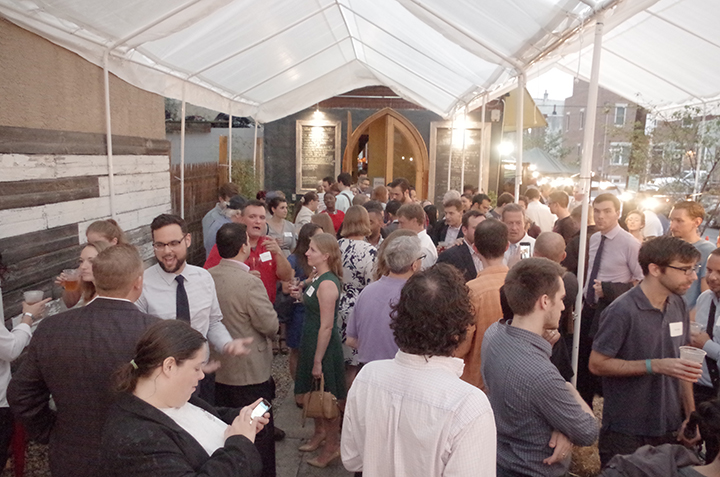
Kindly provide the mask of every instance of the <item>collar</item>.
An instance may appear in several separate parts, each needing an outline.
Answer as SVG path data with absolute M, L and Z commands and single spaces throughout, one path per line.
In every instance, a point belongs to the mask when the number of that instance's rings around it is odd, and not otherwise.
M 468 242 L 467 238 L 463 237 L 463 240 L 465 244 L 468 248 L 472 256 L 473 255 L 479 255 L 475 251 L 471 243 L 469 242 Z
M 221 259 L 221 263 L 225 263 L 231 266 L 238 267 L 247 272 L 251 271 L 250 270 L 250 267 L 246 264 L 243 262 L 233 259 Z
M 173 284 L 177 275 L 182 275 L 185 279 L 186 282 L 190 281 L 191 272 L 190 274 L 189 271 L 190 264 L 185 263 L 183 270 L 180 274 L 169 273 L 162 269 L 159 264 L 156 265 L 158 274 L 167 284 L 169 286 Z
M 425 229 L 421 230 L 421 231 L 417 233 L 418 238 L 419 237 L 423 236 L 424 233 L 425 236 L 429 236 L 428 235 Z
M 672 293 L 668 296 L 664 304 L 663 309 L 659 309 L 653 306 L 644 292 L 641 287 L 642 280 L 641 282 L 634 286 L 629 292 L 633 299 L 638 309 L 646 311 L 654 311 L 659 313 L 664 314 L 668 306 L 673 295 Z
M 524 242 L 528 242 L 532 243 L 531 240 L 532 238 L 526 233 L 518 242 L 514 243 L 509 243 L 509 245 L 510 247 L 519 246 L 520 243 Z
M 91 301 L 86 304 L 86 306 L 94 302 L 99 299 L 110 300 L 119 301 L 123 301 L 129 303 L 134 303 L 129 300 L 124 298 L 120 298 L 103 296 L 96 295 Z
M 444 368 L 456 375 L 458 378 L 462 375 L 464 367 L 464 361 L 460 358 L 444 356 L 434 356 L 430 357 L 406 353 L 400 350 L 398 350 L 394 359 L 399 365 L 414 368 Z
M 524 341 L 536 348 L 543 353 L 549 358 L 552 354 L 552 347 L 549 342 L 542 337 L 530 331 L 520 328 L 511 326 L 511 319 L 505 323 L 499 322 L 500 329 L 509 335 L 510 337 Z
M 611 240 L 615 238 L 620 232 L 621 234 L 622 229 L 619 224 L 616 224 L 616 226 L 604 235 L 609 239 Z
M 509 268 L 505 265 L 493 265 L 495 266 L 490 266 L 478 272 L 478 276 L 482 275 L 499 274 L 508 274 Z

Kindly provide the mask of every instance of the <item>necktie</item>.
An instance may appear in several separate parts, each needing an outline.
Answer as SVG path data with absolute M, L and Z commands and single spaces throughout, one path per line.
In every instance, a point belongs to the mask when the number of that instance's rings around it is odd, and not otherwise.
M 190 323 L 190 312 L 188 298 L 184 285 L 185 278 L 181 275 L 179 275 L 174 278 L 177 282 L 176 299 L 176 319 L 185 321 Z
M 606 236 L 602 234 L 600 243 L 596 253 L 591 272 L 588 281 L 588 288 L 586 296 L 586 301 L 590 304 L 594 304 L 596 301 L 595 297 L 594 282 L 598 275 L 601 261 L 601 257 L 603 252 Z
M 720 387 L 720 372 L 716 360 L 706 356 L 707 365 L 713 387 L 717 393 Z M 715 323 L 716 305 L 714 299 L 713 299 L 708 317 L 707 332 L 711 340 L 713 340 L 713 331 Z

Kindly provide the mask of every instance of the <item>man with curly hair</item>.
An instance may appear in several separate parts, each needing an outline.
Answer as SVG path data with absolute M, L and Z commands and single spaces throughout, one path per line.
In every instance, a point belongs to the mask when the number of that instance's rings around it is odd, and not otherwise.
M 567 474 L 570 465 L 572 445 L 589 446 L 598 438 L 598 427 L 593 412 L 570 383 L 566 382 L 550 360 L 552 349 L 550 343 L 557 331 L 565 293 L 562 277 L 565 271 L 560 265 L 546 258 L 529 258 L 521 261 L 508 271 L 503 289 L 513 314 L 513 319 L 495 323 L 489 327 L 483 338 L 481 372 L 496 417 L 498 434 L 497 477 L 534 476 L 561 476 Z
M 341 441 L 341 456 L 346 469 L 368 475 L 428 477 L 442 475 L 494 476 L 496 465 L 496 439 L 493 412 L 483 391 L 459 379 L 464 367 L 462 359 L 454 357 L 460 344 L 465 342 L 472 334 L 474 317 L 467 288 L 459 271 L 447 264 L 438 264 L 409 278 L 392 313 L 391 328 L 400 349 L 393 360 L 373 361 L 362 368 L 348 394 Z

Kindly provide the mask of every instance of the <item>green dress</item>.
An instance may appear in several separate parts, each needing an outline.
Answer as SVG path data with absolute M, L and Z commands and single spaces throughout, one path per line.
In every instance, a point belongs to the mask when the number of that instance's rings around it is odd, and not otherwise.
M 318 334 L 320 326 L 320 310 L 317 292 L 321 283 L 327 280 L 331 281 L 336 285 L 339 294 L 342 293 L 342 287 L 339 279 L 331 272 L 326 272 L 310 284 L 303 294 L 305 314 L 299 351 L 299 357 L 295 385 L 295 394 L 303 394 L 311 391 L 313 383 L 312 371 L 317 344 Z M 322 363 L 322 368 L 325 380 L 326 390 L 332 393 L 338 399 L 346 399 L 344 362 L 342 346 L 337 326 L 337 319 L 339 296 L 336 305 L 332 333 Z

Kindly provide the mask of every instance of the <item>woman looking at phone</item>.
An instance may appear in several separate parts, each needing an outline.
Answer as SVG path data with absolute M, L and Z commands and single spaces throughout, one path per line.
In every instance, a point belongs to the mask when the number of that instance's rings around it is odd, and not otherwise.
M 202 366 L 208 361 L 208 347 L 205 338 L 188 324 L 178 320 L 163 320 L 149 328 L 137 344 L 134 358 L 117 371 L 118 389 L 121 393 L 112 410 L 105 425 L 102 442 L 108 475 L 119 477 L 131 475 L 136 477 L 173 476 L 183 477 L 198 476 L 260 476 L 262 468 L 260 456 L 253 443 L 256 433 L 268 422 L 269 414 L 252 418 L 253 410 L 262 400 L 240 410 L 227 408 L 215 408 L 192 395 L 203 376 Z
M 308 279 L 300 283 L 306 290 L 301 294 L 305 307 L 305 313 L 295 385 L 295 394 L 304 394 L 313 390 L 313 381 L 324 376 L 326 390 L 330 392 L 339 400 L 344 400 L 346 395 L 345 376 L 342 347 L 336 323 L 338 312 L 338 303 L 342 287 L 341 278 L 343 273 L 340 250 L 337 241 L 333 235 L 324 233 L 312 236 L 306 256 L 308 265 L 316 270 L 318 276 L 314 280 Z M 316 418 L 314 433 L 309 442 L 299 447 L 300 451 L 308 452 L 315 451 L 322 445 L 320 455 L 306 462 L 315 467 L 325 467 L 340 455 L 340 417 L 332 420 Z M 295 291 L 292 296 L 300 299 L 300 291 Z

